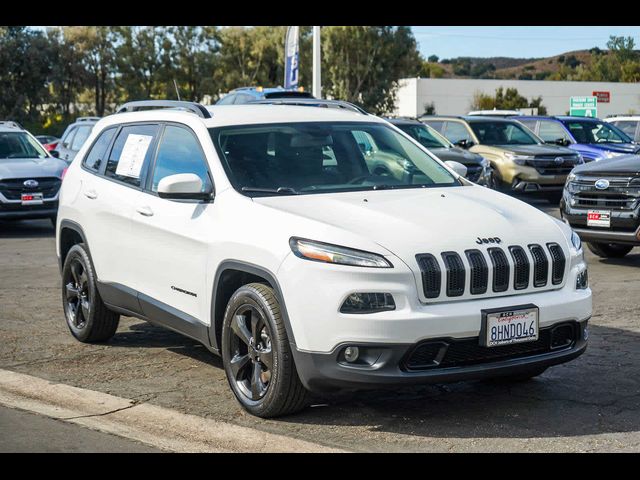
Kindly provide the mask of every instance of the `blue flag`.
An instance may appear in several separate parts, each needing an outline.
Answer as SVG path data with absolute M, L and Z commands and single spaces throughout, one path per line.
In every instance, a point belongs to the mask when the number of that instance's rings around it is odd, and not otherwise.
M 298 87 L 299 71 L 299 66 L 298 62 L 299 58 L 299 26 L 289 26 L 287 31 L 285 43 L 285 77 L 284 88 L 289 89 L 294 89 Z

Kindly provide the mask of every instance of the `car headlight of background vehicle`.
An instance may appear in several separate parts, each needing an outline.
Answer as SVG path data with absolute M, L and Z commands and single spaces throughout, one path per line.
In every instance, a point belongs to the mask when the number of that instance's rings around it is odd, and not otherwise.
M 480 164 L 484 170 L 490 167 L 490 163 L 489 160 L 483 157 L 481 157 Z
M 508 152 L 506 153 L 505 154 L 505 158 L 519 165 L 525 165 L 527 161 L 532 160 L 536 157 L 524 155 L 518 155 Z
M 378 268 L 392 268 L 393 266 L 390 262 L 381 255 L 360 250 L 295 237 L 291 237 L 289 244 L 294 254 L 299 257 L 309 260 L 343 265 Z
M 608 159 L 613 158 L 618 156 L 623 155 L 622 153 L 610 151 L 605 151 L 604 153 L 604 157 Z

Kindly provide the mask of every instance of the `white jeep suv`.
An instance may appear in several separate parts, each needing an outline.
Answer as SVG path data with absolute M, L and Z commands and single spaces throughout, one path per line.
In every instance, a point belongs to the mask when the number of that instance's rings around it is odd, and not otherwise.
M 120 315 L 138 317 L 189 336 L 221 356 L 229 383 L 241 405 L 256 416 L 273 417 L 304 408 L 308 391 L 334 391 L 494 377 L 529 378 L 585 352 L 592 302 L 580 240 L 567 225 L 512 197 L 471 184 L 414 140 L 386 121 L 339 102 L 317 101 L 314 106 L 265 104 L 207 107 L 187 102 L 150 101 L 127 104 L 118 113 L 100 120 L 66 173 L 60 195 L 56 244 L 62 275 L 62 297 L 67 324 L 74 337 L 83 342 L 107 341 L 116 331 Z M 396 162 L 402 157 L 403 176 L 372 175 L 356 139 L 368 135 Z

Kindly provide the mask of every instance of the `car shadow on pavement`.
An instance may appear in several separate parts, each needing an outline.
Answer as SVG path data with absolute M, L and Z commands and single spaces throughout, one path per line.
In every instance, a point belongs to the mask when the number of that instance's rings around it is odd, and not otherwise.
M 0 220 L 0 238 L 42 238 L 55 236 L 55 231 L 50 221 L 48 220 L 10 221 L 4 221 Z
M 326 395 L 313 398 L 316 406 L 278 420 L 299 424 L 309 424 L 364 427 L 371 431 L 427 437 L 458 438 L 488 437 L 493 438 L 543 438 L 607 433 L 640 431 L 640 334 L 622 329 L 591 325 L 590 344 L 586 353 L 572 362 L 550 368 L 541 376 L 527 382 L 509 384 L 497 381 L 478 381 L 441 385 L 429 385 L 386 390 Z
M 140 321 L 140 323 L 132 324 L 127 331 L 118 331 L 115 335 L 109 342 L 109 346 L 132 348 L 164 348 L 170 351 L 184 355 L 217 368 L 222 368 L 222 362 L 220 358 L 208 350 L 200 343 L 185 336 L 159 326 L 157 326 L 145 321 Z
M 640 249 L 634 249 L 633 251 L 622 258 L 598 258 L 595 260 L 590 260 L 589 263 L 599 262 L 607 265 L 611 265 L 633 267 L 640 267 Z

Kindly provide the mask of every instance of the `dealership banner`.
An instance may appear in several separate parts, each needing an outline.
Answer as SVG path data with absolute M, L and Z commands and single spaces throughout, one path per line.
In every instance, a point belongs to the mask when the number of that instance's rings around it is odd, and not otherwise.
M 299 70 L 298 66 L 299 54 L 299 26 L 289 26 L 287 31 L 285 43 L 285 88 L 289 89 L 298 87 L 298 76 Z

